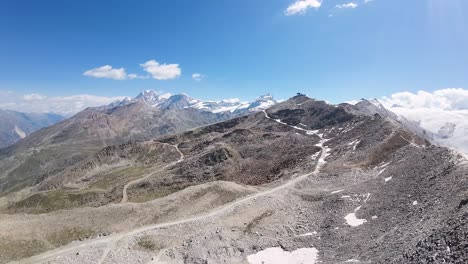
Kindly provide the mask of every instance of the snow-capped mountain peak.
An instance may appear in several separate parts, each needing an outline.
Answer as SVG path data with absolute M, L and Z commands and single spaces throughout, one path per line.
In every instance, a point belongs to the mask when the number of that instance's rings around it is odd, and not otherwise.
M 148 101 L 152 101 L 159 97 L 158 96 L 156 92 L 151 90 L 145 90 L 136 96 L 135 99 L 140 100 Z
M 115 102 L 110 105 L 108 105 L 113 107 L 138 102 L 143 102 L 155 107 L 163 109 L 179 109 L 192 108 L 215 113 L 231 113 L 236 115 L 240 115 L 252 112 L 261 111 L 277 103 L 271 94 L 262 95 L 252 102 L 244 102 L 237 98 L 231 98 L 218 101 L 204 101 L 193 98 L 184 93 L 173 95 L 168 93 L 164 94 L 159 94 L 156 92 L 151 90 L 147 90 L 142 92 L 132 99 L 128 98 L 121 101 Z
M 133 100 L 147 103 L 153 106 L 156 106 L 162 103 L 167 100 L 171 97 L 171 94 L 162 94 L 160 95 L 156 92 L 152 90 L 146 90 L 137 95 Z
M 264 110 L 272 106 L 278 102 L 273 98 L 274 97 L 270 94 L 266 94 L 259 97 L 253 102 L 249 105 L 249 112 L 253 112 L 260 111 Z
M 179 94 L 173 95 L 166 99 L 162 98 L 161 97 L 161 102 L 159 105 L 160 108 L 167 109 L 182 109 L 191 107 L 191 105 L 197 101 L 196 99 L 192 98 L 186 94 L 182 93 L 183 94 Z
M 268 93 L 267 94 L 259 96 L 256 100 L 257 101 L 271 101 L 275 99 L 273 97 L 272 94 Z

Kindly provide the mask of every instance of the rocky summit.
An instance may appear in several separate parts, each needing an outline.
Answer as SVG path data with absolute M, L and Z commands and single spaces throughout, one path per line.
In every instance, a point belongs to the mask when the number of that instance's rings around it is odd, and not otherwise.
M 53 126 L 38 131 L 0 152 L 0 263 L 321 263 L 466 263 L 468 259 L 468 162 L 454 151 L 433 143 L 433 136 L 415 123 L 395 115 L 377 102 L 364 100 L 356 104 L 333 105 L 301 94 L 279 103 L 268 94 L 249 104 L 231 100 L 203 102 L 184 95 L 161 95 L 148 91 L 132 99 L 128 99 L 105 106 L 86 110 Z M 439 135 L 450 135 L 453 126 L 448 125 Z

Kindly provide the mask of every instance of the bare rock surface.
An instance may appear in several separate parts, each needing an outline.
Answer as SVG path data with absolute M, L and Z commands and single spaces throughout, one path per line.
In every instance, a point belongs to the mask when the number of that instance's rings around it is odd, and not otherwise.
M 299 260 L 307 263 L 467 263 L 467 234 L 466 229 L 468 177 L 467 162 L 446 148 L 433 145 L 393 117 L 362 111 L 349 105 L 335 106 L 300 95 L 261 112 L 175 134 L 123 145 L 110 146 L 21 192 L 4 197 L 5 205 L 0 216 L 0 262 L 16 261 L 20 263 L 262 263 L 274 263 L 266 257 L 277 253 L 278 259 Z M 68 201 L 64 207 L 24 202 L 39 193 L 46 197 L 60 191 L 60 201 Z M 93 199 L 69 198 L 70 194 L 87 194 L 97 192 L 102 196 Z

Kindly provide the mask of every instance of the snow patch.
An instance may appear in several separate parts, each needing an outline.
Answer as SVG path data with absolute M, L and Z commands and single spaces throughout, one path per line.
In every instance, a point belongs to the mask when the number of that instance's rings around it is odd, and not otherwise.
M 391 180 L 392 180 L 392 176 L 391 176 L 389 177 L 388 177 L 384 179 L 385 181 L 386 182 L 387 182 Z
M 317 151 L 319 152 L 314 153 L 311 157 L 312 160 L 314 160 L 320 155 L 320 151 Z
M 389 161 L 388 163 L 386 163 L 382 165 L 377 167 L 379 169 L 380 169 L 378 173 L 378 175 L 382 174 L 387 168 L 390 163 Z
M 353 213 L 351 213 L 345 216 L 346 223 L 351 226 L 355 227 L 363 224 L 367 222 L 367 220 L 365 219 L 358 219 L 356 216 L 356 212 L 362 207 L 360 206 L 356 208 Z
M 279 247 L 275 247 L 271 248 L 268 248 L 255 254 L 247 256 L 247 259 L 250 264 L 282 264 L 286 263 L 291 264 L 313 264 L 317 263 L 318 255 L 318 250 L 315 248 L 302 248 L 291 252 L 285 251 Z
M 173 95 L 169 93 L 165 93 L 159 96 L 161 99 L 168 99 Z
M 220 107 L 219 109 L 213 110 L 211 111 L 214 113 L 231 112 L 231 113 L 237 110 L 239 108 L 236 106 L 227 106 L 225 107 Z
M 348 259 L 350 260 L 346 260 L 345 263 L 356 263 L 361 262 L 359 260 L 355 259 Z
M 323 147 L 323 151 L 325 151 L 325 155 L 324 155 L 319 159 L 318 163 L 322 165 L 326 163 L 326 156 L 327 158 L 330 154 L 331 149 L 327 147 Z M 317 144 L 317 146 L 322 147 L 323 143 L 322 141 L 321 143 Z
M 302 128 L 295 126 L 288 125 L 288 124 L 283 122 L 279 119 L 274 119 L 270 117 L 266 111 L 267 110 L 263 110 L 263 111 L 265 118 L 272 120 L 279 123 L 301 131 L 305 131 L 307 135 L 315 135 L 319 137 L 320 137 L 320 141 L 316 145 L 316 146 L 321 148 L 322 150 L 320 154 L 320 157 L 317 163 L 316 170 L 317 171 L 326 163 L 325 159 L 330 153 L 331 149 L 327 147 L 324 146 L 324 143 L 331 139 L 325 139 L 323 138 L 323 134 L 318 134 L 319 130 L 306 130 Z
M 279 119 L 274 119 L 275 121 L 281 124 L 286 125 L 288 124 L 283 122 Z
M 360 140 L 355 140 L 347 144 L 350 146 L 352 146 L 353 151 L 355 151 L 357 146 L 360 142 Z
M 297 237 L 305 237 L 315 235 L 318 233 L 316 231 L 312 231 L 314 232 L 311 232 L 303 234 L 297 235 Z
M 330 193 L 333 194 L 339 193 L 345 191 L 345 189 L 339 189 L 341 190 L 337 190 Z
M 368 203 L 367 202 L 371 195 L 371 193 L 367 193 L 366 198 L 365 197 L 364 203 Z
M 418 201 L 414 200 L 416 201 L 413 201 L 412 205 L 417 205 L 418 203 Z

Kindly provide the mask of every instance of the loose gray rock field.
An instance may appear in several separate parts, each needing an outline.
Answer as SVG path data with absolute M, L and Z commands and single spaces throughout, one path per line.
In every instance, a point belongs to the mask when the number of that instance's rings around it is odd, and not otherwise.
M 31 213 L 38 208 L 25 206 L 24 200 L 38 193 L 34 186 L 20 194 L 2 197 L 5 206 L 0 217 L 0 262 L 37 263 L 299 263 L 466 263 L 468 259 L 468 166 L 466 160 L 449 150 L 432 144 L 394 119 L 360 109 L 349 110 L 349 106 L 334 106 L 302 96 L 298 96 L 262 112 L 174 135 L 161 137 L 145 145 L 158 150 L 155 154 L 139 144 L 122 147 L 119 157 L 119 163 L 115 163 L 115 158 L 88 158 L 96 166 L 106 166 L 124 163 L 133 168 L 146 162 L 150 165 L 140 172 L 113 175 L 132 175 L 117 181 L 106 181 L 113 185 L 99 199 L 104 204 L 96 205 L 87 201 L 64 208 L 52 208 L 51 212 Z M 59 174 L 44 181 L 37 186 L 51 186 L 67 194 L 71 181 L 81 192 L 107 175 L 80 169 L 76 174 Z M 124 188 L 128 197 L 122 200 Z M 85 168 L 80 163 L 73 168 Z

